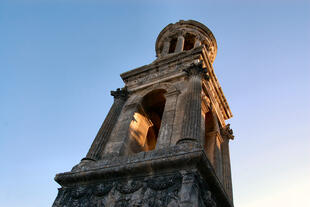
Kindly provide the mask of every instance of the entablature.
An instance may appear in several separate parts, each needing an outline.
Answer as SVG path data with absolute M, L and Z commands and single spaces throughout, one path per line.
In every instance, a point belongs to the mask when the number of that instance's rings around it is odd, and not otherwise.
M 212 93 L 215 99 L 214 102 L 217 102 L 222 112 L 224 120 L 225 119 L 226 120 L 232 117 L 233 116 L 225 96 L 224 95 L 224 94 L 217 78 L 214 72 L 214 71 L 213 67 L 207 55 L 207 51 L 205 47 L 203 47 L 201 51 L 202 51 L 202 58 L 204 62 L 208 72 L 209 78 L 209 80 L 204 82 L 206 86 L 210 89 L 211 95 Z
M 180 53 L 176 54 L 160 59 L 155 60 L 153 63 L 131 70 L 120 75 L 129 91 L 137 87 L 143 87 L 144 85 L 148 85 L 157 81 L 161 81 L 166 80 L 172 78 L 177 74 L 181 76 L 185 76 L 187 74 L 182 71 L 189 67 L 193 64 L 196 59 L 201 59 L 201 52 L 203 47 L 201 46 L 189 51 L 184 51 Z

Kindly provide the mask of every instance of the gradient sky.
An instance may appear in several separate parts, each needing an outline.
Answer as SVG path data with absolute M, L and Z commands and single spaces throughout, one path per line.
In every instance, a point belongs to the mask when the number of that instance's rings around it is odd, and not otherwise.
M 214 65 L 215 71 L 229 104 L 234 117 L 227 121 L 234 130 L 235 140 L 231 142 L 231 156 L 235 207 L 285 207 L 310 206 L 309 194 L 310 178 L 310 1 L 286 0 L 240 1 L 153 1 L 47 0 L 1 0 L 0 5 L 0 165 L 1 163 L 0 205 L 14 207 L 36 207 L 51 206 L 57 194 L 58 185 L 53 179 L 56 173 L 68 171 L 85 156 L 113 101 L 108 92 L 124 85 L 118 74 L 151 63 L 155 58 L 154 44 L 158 34 L 167 24 L 190 19 L 199 21 L 207 26 L 213 32 L 218 44 L 218 52 Z

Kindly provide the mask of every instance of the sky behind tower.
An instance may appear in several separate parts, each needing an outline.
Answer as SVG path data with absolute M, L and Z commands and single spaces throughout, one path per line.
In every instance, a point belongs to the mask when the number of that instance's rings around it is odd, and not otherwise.
M 51 206 L 57 194 L 58 185 L 53 179 L 56 173 L 68 171 L 85 156 L 113 101 L 109 92 L 124 85 L 118 74 L 152 62 L 155 58 L 155 42 L 158 34 L 168 24 L 183 20 L 193 19 L 204 24 L 213 32 L 218 44 L 218 52 L 214 64 L 214 69 L 229 104 L 234 117 L 227 121 L 234 131 L 235 138 L 230 145 L 235 207 L 244 207 L 279 206 L 283 207 L 310 206 L 307 192 L 310 185 L 310 137 L 308 131 L 310 124 L 310 2 L 305 0 L 237 1 L 193 1 L 173 0 L 146 1 L 54 0 L 1 0 L 0 5 L 0 141 L 1 172 L 0 199 L 1 206 L 20 207 L 34 207 Z

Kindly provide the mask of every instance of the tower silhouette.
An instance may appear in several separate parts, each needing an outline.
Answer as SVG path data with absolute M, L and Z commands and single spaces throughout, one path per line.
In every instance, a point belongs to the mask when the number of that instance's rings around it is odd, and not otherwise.
M 69 172 L 57 174 L 55 180 L 62 186 L 52 207 L 76 207 L 80 206 L 111 207 L 164 207 L 186 207 L 191 206 L 198 207 L 220 207 L 233 206 L 231 174 L 229 148 L 229 140 L 234 138 L 232 131 L 225 121 L 233 116 L 217 79 L 212 65 L 217 54 L 217 43 L 211 31 L 204 25 L 196 21 L 188 20 L 170 24 L 161 31 L 156 41 L 156 51 L 157 59 L 150 64 L 120 74 L 126 86 L 110 93 L 114 98 L 114 102 L 90 148 L 85 158 Z

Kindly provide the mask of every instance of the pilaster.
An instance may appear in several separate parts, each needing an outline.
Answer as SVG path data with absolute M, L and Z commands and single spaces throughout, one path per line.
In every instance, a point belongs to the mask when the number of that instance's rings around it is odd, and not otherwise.
M 222 157 L 223 161 L 222 165 L 223 169 L 223 184 L 226 191 L 226 192 L 231 200 L 232 202 L 233 200 L 232 182 L 231 173 L 230 155 L 229 148 L 229 140 L 232 139 L 233 141 L 234 137 L 232 129 L 230 129 L 230 125 L 229 124 L 222 128 L 221 129 L 221 135 L 223 139 L 222 148 Z
M 177 144 L 180 144 L 184 142 L 199 143 L 200 138 L 201 122 L 201 101 L 202 79 L 203 75 L 206 71 L 203 69 L 201 64 L 197 64 L 190 67 L 185 70 L 189 77 L 188 83 L 188 87 L 185 96 L 185 103 L 183 120 L 182 127 L 181 137 Z
M 172 91 L 174 92 L 166 93 L 165 95 L 166 101 L 164 111 L 162 117 L 161 126 L 160 128 L 156 146 L 156 149 L 164 148 L 169 146 L 171 142 L 171 138 L 173 130 L 174 119 L 175 117 L 176 107 L 178 96 L 180 92 L 178 91 Z

